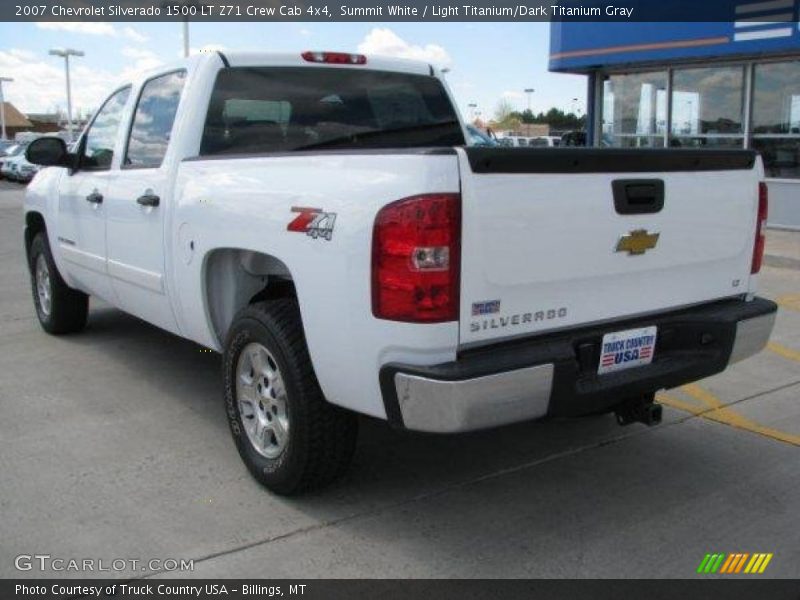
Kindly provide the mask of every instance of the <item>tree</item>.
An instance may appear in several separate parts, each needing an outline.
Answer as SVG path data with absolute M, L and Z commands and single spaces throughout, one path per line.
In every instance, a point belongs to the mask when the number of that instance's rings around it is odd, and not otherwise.
M 585 116 L 580 117 L 572 113 L 567 113 L 555 107 L 550 109 L 546 113 L 542 112 L 537 115 L 531 117 L 531 123 L 537 123 L 548 124 L 554 130 L 580 130 L 585 128 Z
M 530 109 L 526 109 L 520 113 L 520 118 L 522 122 L 527 124 L 530 123 L 535 123 L 535 117 L 533 113 Z
M 515 129 L 520 123 L 519 113 L 515 112 L 513 106 L 509 100 L 503 97 L 498 103 L 495 113 L 495 127 L 501 129 Z
M 507 98 L 502 98 L 498 103 L 495 112 L 495 120 L 498 122 L 502 122 L 509 118 L 514 112 L 514 108 L 511 102 Z
M 546 112 L 540 112 L 536 114 L 527 109 L 520 111 L 515 110 L 511 102 L 503 97 L 498 103 L 495 113 L 495 121 L 493 126 L 502 130 L 518 130 L 521 123 L 530 124 L 548 124 L 552 131 L 585 130 L 586 117 L 577 115 L 573 113 L 567 113 L 555 107 L 551 108 Z

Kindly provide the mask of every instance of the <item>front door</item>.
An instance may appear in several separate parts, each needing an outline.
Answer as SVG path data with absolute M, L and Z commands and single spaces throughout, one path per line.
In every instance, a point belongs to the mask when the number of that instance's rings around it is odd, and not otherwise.
M 122 117 L 131 89 L 127 87 L 113 93 L 98 112 L 80 142 L 78 169 L 71 173 L 65 173 L 60 180 L 57 216 L 57 241 L 60 253 L 64 260 L 66 273 L 70 283 L 88 293 L 114 303 L 114 297 L 106 269 L 106 231 L 107 197 L 111 175 L 111 166 L 120 131 Z

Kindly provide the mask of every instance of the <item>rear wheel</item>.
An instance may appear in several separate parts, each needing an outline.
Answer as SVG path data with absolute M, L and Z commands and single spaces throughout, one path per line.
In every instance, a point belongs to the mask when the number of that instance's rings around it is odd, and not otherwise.
M 224 356 L 225 399 L 230 428 L 239 453 L 252 475 L 267 488 L 279 494 L 294 495 L 322 487 L 337 479 L 348 467 L 355 449 L 357 422 L 355 415 L 327 402 L 315 376 L 304 338 L 298 306 L 294 299 L 280 299 L 252 304 L 237 315 L 229 333 Z
M 77 332 L 85 327 L 88 314 L 88 296 L 82 292 L 70 288 L 61 277 L 53 260 L 46 234 L 40 231 L 33 239 L 29 253 L 32 290 L 34 303 L 40 324 L 50 334 L 61 334 Z

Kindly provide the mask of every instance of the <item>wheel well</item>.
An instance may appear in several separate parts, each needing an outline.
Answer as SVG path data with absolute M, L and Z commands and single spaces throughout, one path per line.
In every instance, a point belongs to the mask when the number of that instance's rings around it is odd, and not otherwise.
M 255 302 L 284 297 L 295 297 L 296 293 L 292 276 L 287 266 L 279 259 L 271 255 L 247 250 L 226 248 L 214 250 L 207 257 L 205 264 L 205 288 L 207 312 L 221 347 L 235 315 L 243 308 Z
M 24 237 L 26 256 L 29 256 L 30 247 L 34 238 L 38 233 L 46 231 L 46 227 L 44 219 L 40 213 L 31 211 L 31 212 L 26 213 L 25 220 L 26 228 L 25 226 Z

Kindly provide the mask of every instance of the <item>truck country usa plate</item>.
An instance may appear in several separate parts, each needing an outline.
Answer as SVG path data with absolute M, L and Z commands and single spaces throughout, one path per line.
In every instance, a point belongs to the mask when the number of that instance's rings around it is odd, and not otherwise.
M 634 329 L 606 334 L 602 339 L 601 353 L 598 370 L 598 374 L 604 374 L 652 363 L 654 354 L 657 330 L 656 326 L 642 328 Z

